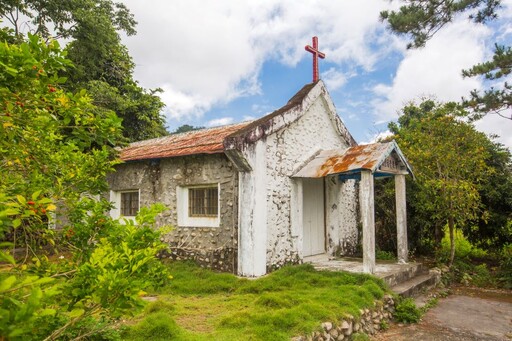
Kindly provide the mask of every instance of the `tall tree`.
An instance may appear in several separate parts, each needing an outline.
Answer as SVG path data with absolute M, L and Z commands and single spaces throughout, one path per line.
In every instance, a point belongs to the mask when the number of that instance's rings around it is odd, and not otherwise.
M 464 233 L 472 243 L 486 249 L 496 250 L 500 250 L 504 245 L 512 240 L 512 157 L 510 151 L 501 144 L 489 140 L 482 146 L 490 156 L 488 159 L 487 164 L 493 171 L 483 180 L 480 192 L 484 213 L 475 225 L 467 226 Z
M 501 0 L 404 0 L 405 4 L 397 11 L 381 11 L 381 19 L 387 21 L 390 29 L 397 34 L 408 34 L 412 38 L 407 48 L 415 48 L 422 47 L 441 29 L 458 15 L 467 15 L 468 18 L 476 23 L 486 23 L 497 18 L 501 7 Z M 504 80 L 498 88 L 491 87 L 482 93 L 476 90 L 471 91 L 469 98 L 463 99 L 463 104 L 472 111 L 472 118 L 477 119 L 488 113 L 494 113 L 504 118 L 512 120 L 512 85 L 505 80 L 512 71 L 512 51 L 510 47 L 496 44 L 494 54 L 491 60 L 474 66 L 467 70 L 462 71 L 463 77 L 474 77 L 481 76 L 489 80 Z
M 455 227 L 462 228 L 477 221 L 483 214 L 482 200 L 479 191 L 483 182 L 492 171 L 487 162 L 490 156 L 484 146 L 488 139 L 484 134 L 479 132 L 470 124 L 464 122 L 459 118 L 466 113 L 453 104 L 442 105 L 431 101 L 426 101 L 417 106 L 412 104 L 403 108 L 403 113 L 397 123 L 391 123 L 389 127 L 412 165 L 417 178 L 416 184 L 417 188 L 411 205 L 415 206 L 415 211 L 423 211 L 434 225 L 440 228 L 448 227 L 451 243 L 450 265 L 455 255 L 454 233 Z
M 18 1 L 0 0 L 0 15 L 7 22 L 11 24 L 14 37 L 21 41 L 23 28 L 27 25 L 32 32 L 48 39 L 62 37 L 70 40 L 67 47 L 68 57 L 76 67 L 66 69 L 61 75 L 70 79 L 64 86 L 73 91 L 84 88 L 88 89 L 94 100 L 94 104 L 108 110 L 113 110 L 123 119 L 124 135 L 131 141 L 161 136 L 167 134 L 161 112 L 164 106 L 158 95 L 159 90 L 146 90 L 138 85 L 133 78 L 134 64 L 126 48 L 122 43 L 118 32 L 122 31 L 129 35 L 135 34 L 135 20 L 124 4 L 108 0 L 24 0 Z M 28 16 L 30 22 L 25 22 Z
M 72 93 L 63 88 L 64 79 L 58 75 L 72 65 L 55 40 L 43 41 L 39 36 L 29 35 L 25 42 L 18 44 L 0 43 L 0 175 L 0 260 L 3 264 L 0 273 L 0 340 L 50 340 L 75 338 L 104 339 L 100 334 L 111 323 L 117 323 L 122 316 L 131 316 L 143 306 L 140 293 L 150 286 L 163 285 L 169 279 L 167 270 L 155 256 L 166 248 L 161 239 L 163 233 L 154 227 L 155 215 L 166 208 L 162 205 L 141 209 L 137 217 L 137 224 L 130 222 L 122 223 L 107 216 L 111 206 L 106 200 L 90 198 L 105 192 L 107 188 L 106 175 L 118 161 L 115 147 L 123 140 L 121 122 L 114 112 L 96 108 L 85 89 Z M 62 260 L 56 258 L 49 262 L 41 246 L 59 245 L 60 250 L 68 250 Z M 48 223 L 50 219 L 55 221 L 55 210 L 66 213 L 66 219 L 60 222 L 62 229 L 52 229 Z M 24 259 L 15 252 L 14 247 L 24 247 L 26 251 Z M 12 253 L 7 253 L 6 248 L 12 248 Z
M 173 133 L 176 134 L 183 133 L 196 130 L 204 129 L 204 127 L 198 126 L 194 126 L 186 124 L 184 124 L 177 128 Z
M 104 177 L 114 168 L 116 153 L 113 147 L 119 144 L 122 136 L 120 119 L 112 111 L 100 110 L 91 103 L 91 99 L 84 90 L 73 94 L 62 89 L 63 78 L 58 77 L 58 73 L 71 65 L 55 40 L 47 43 L 41 41 L 38 36 L 30 36 L 28 41 L 19 45 L 0 44 L 0 174 L 0 207 L 6 198 L 31 198 L 35 202 L 38 196 L 34 192 L 58 202 L 62 209 L 69 209 L 75 205 L 84 194 L 99 194 L 105 191 L 107 187 Z M 13 223 L 14 233 L 24 239 L 26 245 L 30 244 L 28 239 L 34 239 L 33 234 L 39 235 L 43 229 L 37 224 L 37 228 L 33 228 L 34 221 L 29 220 L 23 225 L 19 220 Z M 2 232 L 2 221 L 5 216 L 0 215 L 0 236 Z M 28 200 L 18 200 L 22 204 L 28 204 Z

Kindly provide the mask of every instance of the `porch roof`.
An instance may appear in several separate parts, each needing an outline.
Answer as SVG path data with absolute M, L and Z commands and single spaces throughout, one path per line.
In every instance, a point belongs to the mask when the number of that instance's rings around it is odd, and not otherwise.
M 316 156 L 297 172 L 292 176 L 302 178 L 318 178 L 336 174 L 350 174 L 357 173 L 364 169 L 369 170 L 373 173 L 382 175 L 399 174 L 413 174 L 411 167 L 403 155 L 395 141 L 384 143 L 377 143 L 354 146 L 347 149 L 342 149 L 326 150 L 319 152 Z M 392 167 L 384 162 L 391 159 L 392 154 L 397 162 Z

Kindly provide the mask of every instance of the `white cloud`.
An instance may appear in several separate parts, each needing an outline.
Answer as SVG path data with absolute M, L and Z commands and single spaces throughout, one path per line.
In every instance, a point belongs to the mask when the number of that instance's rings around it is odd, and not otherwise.
M 386 131 L 381 131 L 373 133 L 373 134 L 368 136 L 368 141 L 362 142 L 359 144 L 366 144 L 375 143 L 387 138 L 393 135 L 390 130 L 384 130 Z
M 322 79 L 325 83 L 328 89 L 332 91 L 338 89 L 344 85 L 347 81 L 347 77 L 342 73 L 338 71 L 334 68 L 330 68 L 330 69 L 322 73 Z
M 476 128 L 481 131 L 487 134 L 491 134 L 498 135 L 497 141 L 505 145 L 512 151 L 512 121 L 499 116 L 495 114 L 488 114 L 483 118 L 475 123 Z
M 465 20 L 461 20 L 446 27 L 428 42 L 425 48 L 407 51 L 398 69 L 391 85 L 381 84 L 375 86 L 374 92 L 377 97 L 373 103 L 375 114 L 378 122 L 385 122 L 396 118 L 396 113 L 405 103 L 423 96 L 429 96 L 434 95 L 439 101 L 459 101 L 462 96 L 467 96 L 471 90 L 480 88 L 481 84 L 479 80 L 474 78 L 462 79 L 461 70 L 482 61 L 485 54 L 485 40 L 490 34 L 490 30 L 483 26 L 476 26 Z
M 150 4 L 137 0 L 123 0 L 139 22 L 137 36 L 123 38 L 136 64 L 135 77 L 147 88 L 163 87 L 165 93 L 162 97 L 168 108 L 167 114 L 169 119 L 177 119 L 187 116 L 199 116 L 214 105 L 226 103 L 238 97 L 260 93 L 259 72 L 265 60 L 274 59 L 292 67 L 303 58 L 309 58 L 304 49 L 314 34 L 320 37 L 320 49 L 327 54 L 327 60 L 340 64 L 344 63 L 370 70 L 382 54 L 371 46 L 375 37 L 389 36 L 378 19 L 379 12 L 391 4 L 378 0 L 327 2 L 318 0 L 305 2 L 268 0 L 262 1 L 247 1 L 153 0 Z M 333 86 L 341 86 L 343 79 L 342 74 L 330 74 Z
M 211 120 L 207 122 L 207 126 L 211 127 L 227 125 L 232 123 L 234 119 L 231 117 L 222 117 L 224 118 L 219 118 Z

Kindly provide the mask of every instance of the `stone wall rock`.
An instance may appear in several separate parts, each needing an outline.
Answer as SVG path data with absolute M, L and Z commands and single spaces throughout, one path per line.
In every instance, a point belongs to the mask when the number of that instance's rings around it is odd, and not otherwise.
M 157 218 L 157 226 L 171 225 L 175 228 L 164 238 L 171 248 L 169 256 L 173 259 L 190 259 L 205 267 L 233 273 L 237 273 L 238 215 L 238 173 L 231 162 L 224 154 L 215 154 L 211 155 L 197 155 L 155 160 L 150 160 L 124 163 L 116 166 L 116 172 L 109 175 L 107 179 L 109 183 L 110 190 L 115 191 L 139 189 L 140 206 L 148 206 L 159 201 L 170 209 Z M 178 226 L 177 186 L 205 185 L 207 184 L 219 184 L 219 226 L 215 227 L 191 226 Z
M 286 128 L 267 137 L 266 141 L 267 207 L 267 268 L 277 268 L 285 264 L 296 263 L 302 258 L 302 239 L 303 235 L 302 226 L 294 226 L 292 211 L 299 209 L 302 213 L 302 208 L 293 208 L 293 186 L 298 179 L 293 178 L 294 173 L 309 160 L 320 150 L 339 149 L 346 148 L 350 145 L 337 130 L 337 123 L 326 111 L 332 110 L 323 98 L 319 96 L 302 117 L 290 124 Z M 331 184 L 330 180 L 334 180 L 334 185 L 326 185 L 325 191 L 326 219 L 328 227 L 326 230 L 327 246 L 326 250 L 330 255 L 334 255 L 337 245 L 343 245 L 340 251 L 344 254 L 350 253 L 357 245 L 357 214 L 355 210 L 357 205 L 357 194 L 354 180 L 339 185 L 334 177 L 329 177 L 325 182 Z
M 385 323 L 387 325 L 393 316 L 395 304 L 392 295 L 385 295 L 382 301 L 375 301 L 373 309 L 361 309 L 359 316 L 355 317 L 349 315 L 335 322 L 327 321 L 321 324 L 321 330 L 306 336 L 299 336 L 292 338 L 292 341 L 337 341 L 350 340 L 353 333 L 364 333 L 368 335 L 373 335 L 379 331 Z

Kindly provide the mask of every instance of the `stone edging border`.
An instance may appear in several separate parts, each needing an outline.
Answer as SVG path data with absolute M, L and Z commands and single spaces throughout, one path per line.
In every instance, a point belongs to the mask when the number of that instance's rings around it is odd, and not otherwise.
M 382 322 L 388 324 L 393 316 L 395 308 L 395 303 L 393 297 L 387 293 L 382 300 L 374 301 L 374 309 L 360 309 L 360 316 L 356 318 L 350 315 L 343 318 L 337 323 L 325 322 L 321 325 L 323 331 L 316 331 L 307 336 L 300 336 L 292 338 L 292 341 L 341 341 L 350 340 L 352 334 L 358 332 L 373 335 L 381 329 Z

